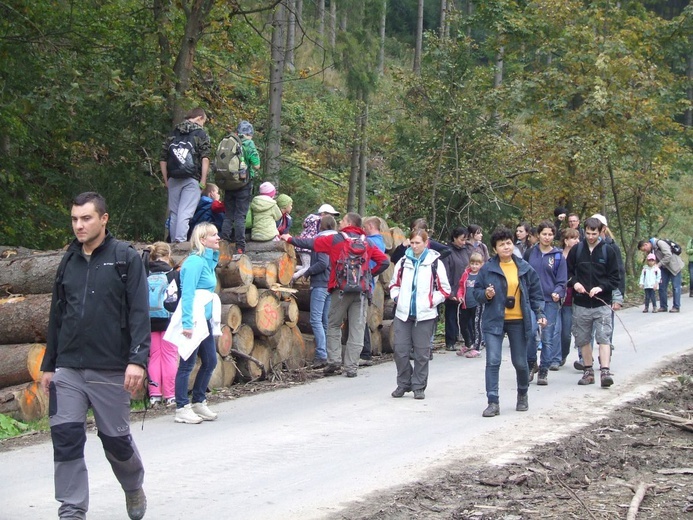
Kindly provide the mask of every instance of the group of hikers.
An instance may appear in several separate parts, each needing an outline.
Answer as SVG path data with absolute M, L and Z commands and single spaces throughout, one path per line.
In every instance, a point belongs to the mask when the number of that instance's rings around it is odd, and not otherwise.
M 414 399 L 424 400 L 439 309 L 445 309 L 445 348 L 467 358 L 486 357 L 485 375 L 487 402 L 483 418 L 500 414 L 499 379 L 503 341 L 507 334 L 517 382 L 516 411 L 528 411 L 528 384 L 548 385 L 548 371 L 560 369 L 570 354 L 571 332 L 580 355 L 574 366 L 583 372 L 578 385 L 595 384 L 592 344 L 597 343 L 601 387 L 609 388 L 614 382 L 610 369 L 613 315 L 623 302 L 625 275 L 621 254 L 610 235 L 605 217 L 596 213 L 580 226 L 579 217 L 557 207 L 556 222 L 544 220 L 534 229 L 523 223 L 513 230 L 502 226 L 492 232 L 488 247 L 477 224 L 453 228 L 448 245 L 432 240 L 425 219 L 414 220 L 406 240 L 387 257 L 382 232 L 383 219 L 349 212 L 343 215 L 327 202 L 305 218 L 300 236 L 289 235 L 292 199 L 280 201 L 273 184 L 260 184 L 257 211 L 251 203 L 252 180 L 259 168 L 259 157 L 252 141 L 253 126 L 245 120 L 220 145 L 214 160 L 216 185 L 209 184 L 211 145 L 203 128 L 207 115 L 197 108 L 177 127 L 162 148 L 161 168 L 169 193 L 169 230 L 171 242 L 191 241 L 191 252 L 177 271 L 173 268 L 169 243 L 153 243 L 145 262 L 129 244 L 116 240 L 107 229 L 109 218 L 105 199 L 96 192 L 84 192 L 73 199 L 71 210 L 74 238 L 58 267 L 53 292 L 41 384 L 49 395 L 49 418 L 54 451 L 55 491 L 60 519 L 85 519 L 90 496 L 84 455 L 87 410 L 91 407 L 106 456 L 125 494 L 128 518 L 143 519 L 148 503 L 143 489 L 144 465 L 130 433 L 130 398 L 146 384 L 153 404 L 175 405 L 175 423 L 194 424 L 217 419 L 217 413 L 209 409 L 205 393 L 217 361 L 214 337 L 220 334 L 220 301 L 215 292 L 220 240 L 235 243 L 235 254 L 245 253 L 246 216 L 253 210 L 252 229 L 267 230 L 262 240 L 283 240 L 296 246 L 301 262 L 293 278 L 309 277 L 311 288 L 310 317 L 316 344 L 313 368 L 354 379 L 371 358 L 366 314 L 378 275 L 394 264 L 388 290 L 395 303 L 393 351 L 396 371 L 395 399 L 412 391 Z M 679 312 L 682 262 L 678 244 L 654 237 L 639 244 L 649 263 L 641 281 L 645 290 L 658 283 L 660 311 L 668 309 L 666 285 L 670 280 L 675 289 L 671 312 Z M 198 355 L 202 362 L 189 394 L 189 382 Z M 348 340 L 343 347 L 341 326 L 348 319 Z M 189 230 L 196 212 L 206 215 Z

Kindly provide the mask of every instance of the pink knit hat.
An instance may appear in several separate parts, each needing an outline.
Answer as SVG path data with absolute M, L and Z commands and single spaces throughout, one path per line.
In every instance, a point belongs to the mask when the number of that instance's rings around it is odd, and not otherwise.
M 651 254 L 648 254 L 646 259 L 649 261 L 650 260 L 655 260 L 656 262 L 656 257 L 654 253 L 649 253 Z
M 259 192 L 261 195 L 265 195 L 270 197 L 274 197 L 276 194 L 276 190 L 274 186 L 271 182 L 265 182 L 260 185 Z

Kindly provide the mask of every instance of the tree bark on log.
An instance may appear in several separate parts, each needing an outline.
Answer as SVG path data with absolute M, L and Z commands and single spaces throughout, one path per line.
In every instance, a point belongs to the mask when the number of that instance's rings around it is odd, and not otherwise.
M 45 350 L 45 344 L 15 344 L 13 345 L 0 345 L 0 388 L 13 386 L 39 380 L 41 375 L 40 366 Z
M 302 333 L 309 334 L 313 334 L 313 330 L 310 321 L 310 312 L 301 310 L 299 313 L 299 317 L 297 323 L 297 327 Z
M 228 358 L 222 357 L 221 361 L 222 369 L 222 387 L 231 387 L 236 379 L 237 371 L 237 367 L 236 363 L 233 358 L 229 356 Z
M 291 328 L 292 335 L 291 352 L 289 356 L 285 361 L 286 367 L 290 370 L 297 370 L 305 367 L 308 359 L 306 353 L 305 341 L 301 333 L 298 328 Z
M 258 302 L 258 294 L 257 285 L 252 284 L 242 286 L 226 288 L 221 290 L 219 294 L 220 300 L 222 304 L 233 304 L 237 305 L 243 309 L 252 308 L 256 307 Z
M 304 356 L 308 364 L 314 359 L 315 355 L 315 337 L 311 334 L 302 334 L 304 341 Z
M 260 292 L 258 304 L 254 309 L 242 310 L 243 319 L 243 323 L 248 325 L 252 328 L 256 335 L 269 336 L 273 335 L 284 322 L 283 310 L 277 297 L 269 290 Z
M 0 259 L 7 259 L 30 256 L 40 254 L 50 253 L 49 252 L 40 250 L 31 249 L 19 246 L 0 246 Z M 55 251 L 56 253 L 59 251 Z
M 285 324 L 292 328 L 296 327 L 299 317 L 299 310 L 298 305 L 295 299 L 291 297 L 287 300 L 281 301 L 280 304 L 283 309 L 285 318 Z
M 216 349 L 220 356 L 225 357 L 229 355 L 233 344 L 233 334 L 228 326 L 222 325 L 221 329 L 223 334 L 216 339 Z
M 282 360 L 289 354 L 290 346 L 292 339 L 292 333 L 291 328 L 286 325 L 282 325 L 274 335 L 261 338 L 266 341 L 268 346 L 273 349 L 283 351 L 285 355 Z
M 382 353 L 393 353 L 394 341 L 394 333 L 393 320 L 385 320 L 382 322 L 381 335 Z
M 256 338 L 250 355 L 243 354 L 238 357 L 242 358 L 237 361 L 239 372 L 245 380 L 250 381 L 265 379 L 270 369 L 272 351 L 264 339 Z M 236 354 L 233 350 L 231 354 Z
M 224 376 L 223 372 L 224 368 L 222 357 L 217 353 L 217 363 L 213 371 L 212 376 L 209 382 L 208 387 L 210 389 L 216 389 L 224 387 Z M 193 378 L 190 379 L 193 380 Z
M 383 320 L 393 320 L 395 315 L 396 305 L 394 301 L 390 299 L 386 299 L 383 306 Z
M 382 326 L 383 318 L 383 311 L 379 308 L 374 305 L 368 306 L 367 317 L 367 325 L 370 331 L 375 331 L 379 330 Z
M 225 266 L 217 266 L 216 273 L 217 277 L 222 288 L 236 287 L 248 285 L 253 282 L 253 273 L 252 264 L 249 258 L 245 255 L 241 255 L 236 261 L 231 261 Z
M 51 299 L 51 294 L 30 295 L 26 296 L 0 299 L 0 344 L 41 343 L 46 341 Z
M 246 324 L 242 324 L 239 328 L 236 333 L 233 334 L 232 343 L 232 354 L 233 350 L 248 355 L 251 353 L 254 345 L 254 333 L 251 327 Z
M 373 356 L 380 356 L 382 353 L 382 346 L 383 342 L 381 330 L 370 331 L 371 347 L 371 352 Z
M 276 241 L 259 242 L 249 241 L 246 244 L 246 254 L 252 255 L 260 253 L 271 252 L 279 252 L 288 254 L 292 258 L 296 258 L 296 255 L 294 246 L 284 241 L 278 240 Z
M 29 383 L 6 388 L 0 389 L 0 413 L 9 415 L 22 422 L 35 421 L 46 415 L 48 410 L 48 397 L 43 390 L 39 382 L 34 381 Z
M 252 267 L 253 269 L 254 285 L 261 288 L 268 289 L 278 281 L 277 268 L 276 264 L 273 262 L 253 262 Z
M 11 257 L 6 260 L 0 260 L 0 288 L 3 294 L 41 294 L 52 293 L 53 287 L 58 266 L 64 255 L 64 251 L 59 251 L 33 255 L 31 256 Z
M 249 253 L 249 255 L 254 264 L 258 264 L 275 263 L 277 270 L 277 281 L 283 285 L 288 285 L 295 271 L 296 263 L 295 254 L 293 258 L 287 252 L 267 251 L 265 252 Z
M 231 330 L 231 332 L 236 332 L 241 324 L 242 322 L 242 312 L 240 307 L 232 304 L 233 305 L 222 305 L 221 319 L 221 323 L 227 325 Z
M 310 311 L 310 303 L 311 293 L 310 289 L 303 289 L 303 287 L 297 287 L 295 281 L 294 283 L 293 288 L 299 289 L 295 296 L 298 307 L 300 311 Z

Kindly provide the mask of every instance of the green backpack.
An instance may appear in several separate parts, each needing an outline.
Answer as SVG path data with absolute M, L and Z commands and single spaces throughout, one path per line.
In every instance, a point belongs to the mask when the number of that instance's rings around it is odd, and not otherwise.
M 215 182 L 221 189 L 235 191 L 241 189 L 249 183 L 250 177 L 245 163 L 242 156 L 242 146 L 238 137 L 233 134 L 229 134 L 219 143 L 214 160 Z

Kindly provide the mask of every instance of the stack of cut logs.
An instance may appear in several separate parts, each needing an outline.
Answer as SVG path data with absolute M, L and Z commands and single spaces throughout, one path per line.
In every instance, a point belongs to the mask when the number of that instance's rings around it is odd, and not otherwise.
M 222 243 L 217 271 L 218 284 L 217 289 L 222 305 L 222 335 L 217 338 L 218 363 L 210 383 L 211 388 L 227 387 L 237 381 L 261 380 L 273 373 L 305 367 L 313 358 L 315 345 L 309 318 L 310 302 L 309 281 L 302 278 L 291 284 L 297 261 L 294 246 L 278 241 L 268 242 L 247 242 L 246 254 L 233 258 L 228 243 Z M 0 354 L 0 412 L 24 421 L 34 420 L 46 415 L 48 401 L 39 384 L 41 376 L 40 367 L 44 353 L 52 288 L 57 268 L 64 251 L 45 252 L 0 246 Z M 374 355 L 391 352 L 394 305 L 387 292 L 394 265 L 378 278 L 367 320 Z M 404 236 L 399 227 L 383 232 L 388 253 L 403 242 Z M 173 250 L 173 258 L 180 261 L 189 253 L 189 244 L 177 244 Z M 145 245 L 135 244 L 140 251 Z

